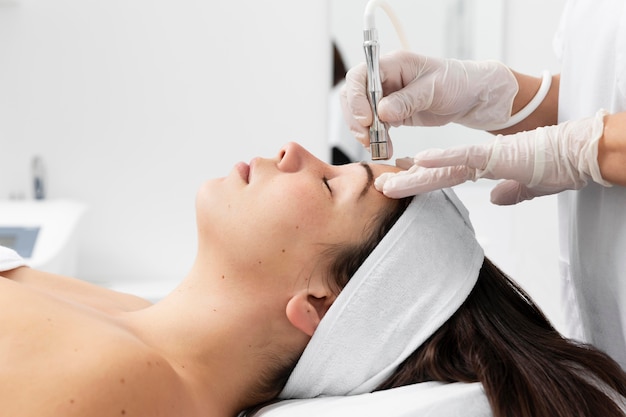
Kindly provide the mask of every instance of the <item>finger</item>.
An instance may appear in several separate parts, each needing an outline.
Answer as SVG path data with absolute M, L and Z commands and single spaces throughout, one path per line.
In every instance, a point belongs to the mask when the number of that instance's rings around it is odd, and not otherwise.
M 544 195 L 514 180 L 507 180 L 502 182 L 492 189 L 490 197 L 493 204 L 500 205 L 513 205 L 523 201 L 530 200 L 539 195 Z
M 542 186 L 530 187 L 514 180 L 506 180 L 497 185 L 491 192 L 491 202 L 498 205 L 512 205 L 520 202 L 534 199 L 536 197 L 551 195 L 561 192 L 570 188 L 559 186 Z
M 419 84 L 416 82 L 410 84 L 402 89 L 391 93 L 380 100 L 378 107 L 379 116 L 382 121 L 393 124 L 397 124 L 414 116 L 421 112 L 430 108 L 433 100 L 433 91 L 430 85 Z
M 396 158 L 395 163 L 396 167 L 406 170 L 410 169 L 415 163 L 414 158 L 410 157 L 404 157 L 402 158 Z
M 372 123 L 373 117 L 366 90 L 367 82 L 366 65 L 363 63 L 348 71 L 345 78 L 346 82 L 342 89 L 345 90 L 345 97 L 346 109 L 351 116 L 363 127 L 369 127 Z
M 386 176 L 381 180 L 377 187 L 381 188 L 385 195 L 392 198 L 400 198 L 408 196 L 432 191 L 437 189 L 453 187 L 468 180 L 474 180 L 476 174 L 474 170 L 463 166 L 459 167 L 427 168 L 417 166 L 413 166 L 411 169 Z
M 381 192 L 384 192 L 385 184 L 392 179 L 406 175 L 412 175 L 416 170 L 423 169 L 414 165 L 411 165 L 409 170 L 396 172 L 387 172 L 382 174 L 376 178 L 374 184 L 376 189 Z
M 368 128 L 363 126 L 354 118 L 352 113 L 348 105 L 347 100 L 347 93 L 345 85 L 340 89 L 340 101 L 344 118 L 345 121 L 350 131 L 359 142 L 365 147 L 369 147 L 369 139 Z
M 419 69 L 423 67 L 422 63 L 425 58 L 405 50 L 396 50 L 380 56 L 379 65 L 380 75 L 383 91 L 383 96 L 399 90 L 419 76 Z
M 418 165 L 429 168 L 446 167 L 459 166 L 463 165 L 473 169 L 484 170 L 487 166 L 491 154 L 492 148 L 492 144 L 482 144 L 478 145 L 460 146 L 445 149 L 431 149 L 420 152 L 415 156 L 415 160 Z
M 374 182 L 375 187 L 379 192 L 383 192 L 385 182 L 392 176 L 396 174 L 392 172 L 385 172 L 377 177 Z

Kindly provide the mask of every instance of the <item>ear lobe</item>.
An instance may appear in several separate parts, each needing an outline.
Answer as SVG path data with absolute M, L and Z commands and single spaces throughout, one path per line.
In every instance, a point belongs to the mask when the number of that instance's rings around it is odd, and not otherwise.
M 286 316 L 293 326 L 309 336 L 312 336 L 329 306 L 329 302 L 324 299 L 320 299 L 308 294 L 308 292 L 303 291 L 293 296 L 289 301 L 286 307 Z

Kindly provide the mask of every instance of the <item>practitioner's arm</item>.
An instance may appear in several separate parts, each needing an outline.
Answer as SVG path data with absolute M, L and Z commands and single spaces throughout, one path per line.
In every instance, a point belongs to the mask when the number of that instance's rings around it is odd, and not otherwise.
M 491 133 L 506 135 L 529 130 L 533 130 L 539 127 L 555 125 L 558 120 L 558 101 L 560 81 L 560 74 L 552 76 L 550 87 L 546 96 L 534 112 L 518 123 L 508 128 L 497 131 Z M 512 71 L 519 86 L 518 92 L 514 99 L 511 112 L 513 115 L 521 110 L 533 99 L 540 87 L 542 82 L 540 78 Z
M 626 186 L 626 111 L 605 116 L 604 133 L 598 144 L 598 163 L 603 179 L 613 184 L 617 185 Z

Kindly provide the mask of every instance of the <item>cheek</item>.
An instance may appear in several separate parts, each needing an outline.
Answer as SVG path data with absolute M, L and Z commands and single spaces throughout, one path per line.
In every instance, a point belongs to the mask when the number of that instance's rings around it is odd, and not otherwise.
M 379 211 L 382 202 L 387 199 L 381 195 L 380 200 L 367 200 L 372 204 L 357 204 L 351 199 L 341 195 L 337 196 L 333 199 L 326 191 L 322 182 L 318 183 L 311 182 L 303 186 L 302 182 L 292 184 L 282 183 L 280 187 L 271 188 L 270 192 L 264 195 L 265 201 L 258 200 L 257 207 L 263 207 L 266 212 L 262 213 L 259 217 L 271 223 L 274 229 L 287 232 L 273 238 L 291 238 L 295 240 L 304 240 L 311 244 L 332 244 L 362 239 L 366 223 L 370 222 L 373 215 Z
M 262 275 L 279 277 L 292 276 L 295 271 L 308 271 L 322 248 L 318 243 L 325 240 L 320 234 L 321 226 L 318 222 L 312 222 L 310 216 L 314 211 L 310 205 L 304 204 L 296 205 L 293 200 L 279 199 L 276 206 L 256 206 L 255 213 L 242 219 L 236 216 L 232 218 L 233 222 L 224 223 L 221 227 L 222 233 L 211 240 L 214 244 L 218 239 L 222 241 L 221 248 L 218 249 L 224 259 L 232 258 L 242 267 Z
M 211 180 L 202 186 L 196 197 L 197 222 L 200 242 L 214 247 L 226 245 L 238 249 L 239 253 L 246 253 L 260 257 L 281 254 L 303 242 L 319 240 L 319 233 L 327 218 L 330 205 L 320 189 L 314 190 L 314 185 L 291 184 L 287 182 L 270 184 L 270 180 L 261 188 L 233 188 L 227 181 Z
M 273 204 L 263 204 L 259 201 L 257 222 L 249 227 L 255 231 L 256 243 L 261 244 L 253 250 L 258 256 L 264 258 L 263 262 L 273 264 L 272 260 L 278 260 L 284 266 L 290 265 L 298 269 L 307 267 L 325 248 L 324 244 L 336 243 L 343 239 L 342 235 L 337 233 L 337 224 L 333 224 L 334 220 L 332 205 L 324 195 L 317 195 L 309 189 L 300 189 L 290 193 L 285 193 L 281 195 L 273 195 Z
M 324 248 L 320 244 L 331 244 L 353 239 L 362 232 L 362 213 L 352 213 L 335 202 L 324 192 L 323 184 L 286 182 L 267 183 L 261 188 L 233 188 L 227 182 L 211 181 L 198 192 L 197 200 L 199 239 L 200 248 L 219 255 L 223 259 L 233 259 L 250 267 L 266 269 L 304 268 Z
M 259 200 L 255 206 L 256 212 L 255 228 L 261 233 L 273 239 L 300 239 L 303 235 L 313 239 L 321 230 L 328 218 L 330 205 L 325 201 L 314 197 L 312 193 L 305 190 L 287 194 L 265 196 L 265 200 Z

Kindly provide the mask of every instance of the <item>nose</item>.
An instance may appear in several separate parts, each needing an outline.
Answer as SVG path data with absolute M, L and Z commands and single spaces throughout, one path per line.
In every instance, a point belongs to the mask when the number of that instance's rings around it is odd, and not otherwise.
M 296 172 L 304 167 L 308 163 L 317 159 L 300 145 L 294 142 L 290 142 L 281 148 L 278 155 L 278 168 L 284 172 Z

